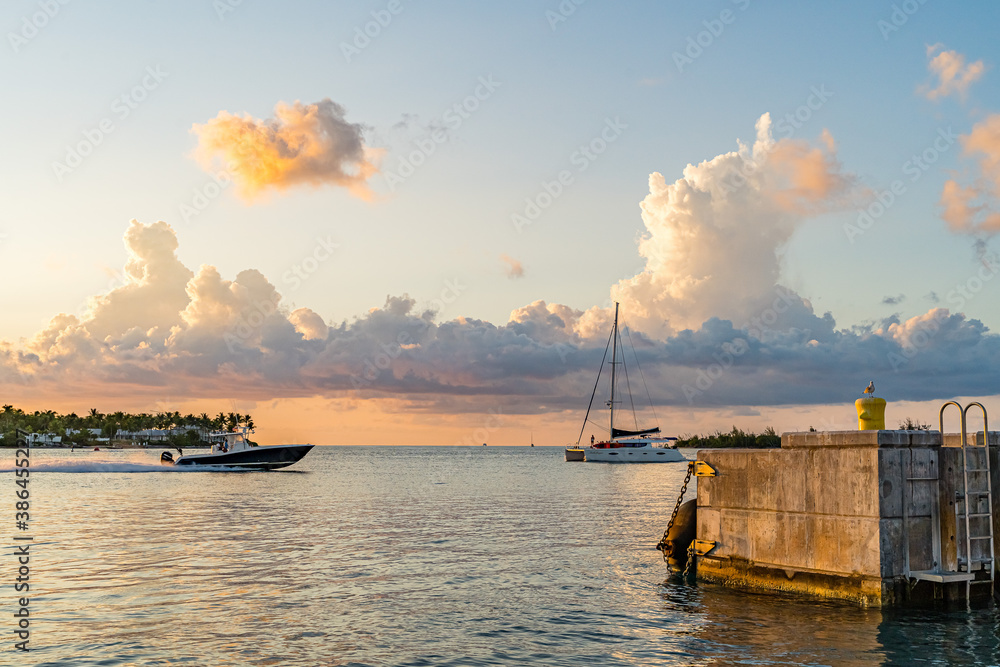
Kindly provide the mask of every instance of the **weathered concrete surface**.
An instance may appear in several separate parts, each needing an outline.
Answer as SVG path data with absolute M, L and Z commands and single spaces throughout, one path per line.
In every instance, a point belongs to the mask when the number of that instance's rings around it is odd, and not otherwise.
M 783 434 L 780 450 L 701 450 L 698 457 L 718 470 L 718 477 L 700 478 L 698 486 L 698 539 L 716 541 L 716 548 L 698 562 L 698 578 L 746 588 L 789 591 L 851 600 L 864 605 L 891 605 L 912 597 L 942 595 L 926 582 L 907 588 L 907 571 L 940 569 L 934 558 L 933 542 L 940 539 L 945 569 L 954 570 L 956 565 L 954 495 L 961 486 L 961 450 L 947 447 L 960 440 L 932 431 L 846 431 Z M 994 503 L 997 491 L 997 450 L 993 449 Z M 933 522 L 935 502 L 939 503 L 939 521 Z M 991 432 L 991 443 L 1000 444 L 1000 436 Z

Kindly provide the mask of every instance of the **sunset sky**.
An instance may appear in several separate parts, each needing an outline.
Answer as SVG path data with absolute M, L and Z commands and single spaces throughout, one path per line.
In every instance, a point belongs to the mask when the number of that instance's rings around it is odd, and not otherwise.
M 848 1 L 828 4 L 754 1 L 608 3 L 595 0 L 475 3 L 397 0 L 351 3 L 216 0 L 102 3 L 16 0 L 1 9 L 4 159 L 0 164 L 0 389 L 3 401 L 30 410 L 252 412 L 264 443 L 292 440 L 326 444 L 564 444 L 576 440 L 617 301 L 621 302 L 664 432 L 679 435 L 738 426 L 787 430 L 857 427 L 852 403 L 871 379 L 888 402 L 888 426 L 908 417 L 936 424 L 940 402 L 959 396 L 1000 410 L 1000 254 L 1000 166 L 999 5 L 994 2 Z

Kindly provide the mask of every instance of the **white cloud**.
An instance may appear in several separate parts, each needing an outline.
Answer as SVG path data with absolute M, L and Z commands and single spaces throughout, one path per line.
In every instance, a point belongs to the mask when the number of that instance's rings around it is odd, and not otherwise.
M 936 84 L 927 83 L 919 87 L 918 91 L 929 99 L 937 100 L 950 95 L 956 94 L 964 100 L 971 85 L 980 78 L 985 71 L 985 64 L 981 60 L 966 64 L 965 56 L 955 51 L 946 51 L 941 43 L 927 47 L 928 68 L 932 76 L 936 77 Z
M 417 410 L 484 411 L 502 403 L 506 414 L 580 409 L 606 346 L 612 311 L 599 306 L 581 310 L 540 300 L 515 310 L 501 325 L 463 317 L 442 323 L 403 294 L 359 317 L 331 325 L 308 307 L 289 311 L 276 287 L 259 271 L 248 268 L 230 279 L 208 264 L 193 272 L 177 259 L 177 237 L 167 223 L 143 224 L 133 221 L 126 232 L 125 283 L 93 299 L 83 316 L 59 314 L 33 338 L 20 345 L 0 342 L 0 383 L 13 387 L 28 381 L 61 393 L 122 391 L 153 396 L 224 397 L 258 400 L 304 396 L 356 396 L 386 399 Z M 964 315 L 938 307 L 904 322 L 894 317 L 877 326 L 838 329 L 831 315 L 816 316 L 809 301 L 779 284 L 778 252 L 810 213 L 838 207 L 854 193 L 854 181 L 837 163 L 832 139 L 823 136 L 819 146 L 771 139 L 768 116 L 761 117 L 755 144 L 685 169 L 682 178 L 672 183 L 655 173 L 641 211 L 648 231 L 638 248 L 647 265 L 641 274 L 614 286 L 647 382 L 657 404 L 702 407 L 848 403 L 872 376 L 887 397 L 917 401 L 954 395 L 1000 394 L 1000 338 Z M 965 144 L 980 150 L 989 143 L 979 137 Z
M 757 138 L 752 148 L 740 143 L 739 150 L 684 168 L 683 177 L 669 184 L 659 172 L 649 176 L 650 193 L 640 205 L 647 232 L 639 244 L 639 254 L 647 261 L 643 272 L 618 284 L 612 292 L 615 299 L 621 301 L 632 322 L 645 331 L 662 334 L 699 325 L 712 316 L 744 323 L 767 308 L 779 287 L 779 252 L 808 215 L 836 208 L 846 203 L 855 190 L 854 178 L 841 170 L 831 137 L 825 132 L 819 147 L 800 140 L 773 140 L 768 113 L 757 121 Z

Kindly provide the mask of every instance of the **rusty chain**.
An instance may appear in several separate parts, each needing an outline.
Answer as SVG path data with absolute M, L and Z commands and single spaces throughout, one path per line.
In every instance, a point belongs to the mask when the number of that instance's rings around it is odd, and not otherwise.
M 674 523 L 688 486 L 690 480 L 695 470 L 695 462 L 692 461 L 688 463 L 687 473 L 682 486 L 666 529 L 664 531 L 663 536 L 656 546 L 656 549 L 662 551 L 663 560 L 667 566 L 668 576 L 671 572 L 671 568 L 668 558 L 668 537 L 671 529 Z M 686 575 L 687 568 L 684 569 Z M 688 564 L 691 564 L 689 559 Z
M 685 582 L 689 582 L 689 575 L 695 560 L 695 556 L 696 554 L 694 541 L 692 541 L 687 550 L 687 559 L 683 573 L 683 578 Z

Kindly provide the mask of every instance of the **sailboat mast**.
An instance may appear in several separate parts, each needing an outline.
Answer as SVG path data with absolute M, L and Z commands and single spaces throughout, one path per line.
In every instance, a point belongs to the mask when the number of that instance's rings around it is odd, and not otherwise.
M 612 368 L 611 375 L 611 388 L 610 411 L 610 429 L 611 439 L 614 439 L 614 411 L 615 397 L 616 375 L 616 366 L 617 362 L 616 357 L 618 333 L 618 315 L 619 305 L 617 301 L 615 304 L 615 316 L 612 336 L 613 346 Z

